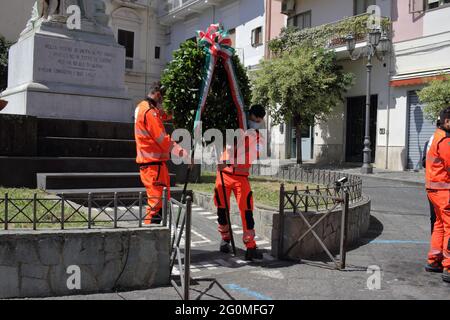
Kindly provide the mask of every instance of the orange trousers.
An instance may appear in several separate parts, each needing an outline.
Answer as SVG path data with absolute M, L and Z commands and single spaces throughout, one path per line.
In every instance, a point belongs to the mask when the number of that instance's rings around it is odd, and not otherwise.
M 436 219 L 431 238 L 430 250 L 428 256 L 428 263 L 441 262 L 444 268 L 450 268 L 450 194 L 450 190 L 427 190 L 428 196 L 435 209 Z
M 145 187 L 148 199 L 148 206 L 146 212 L 146 216 L 143 223 L 147 225 L 152 224 L 157 224 L 161 223 L 162 217 L 162 200 L 164 188 L 167 188 L 168 194 L 168 201 L 170 198 L 170 178 L 167 163 L 163 162 L 160 164 L 154 164 L 141 166 L 140 174 L 141 180 Z
M 243 229 L 243 241 L 247 249 L 256 248 L 253 212 L 254 208 L 253 197 L 250 184 L 247 176 L 240 176 L 222 172 L 224 181 L 226 195 L 224 195 L 222 181 L 220 173 L 218 171 L 216 180 L 214 201 L 216 206 L 218 209 L 218 229 L 222 237 L 222 239 L 227 241 L 231 239 L 230 230 L 227 220 L 226 205 L 225 200 L 228 204 L 228 208 L 230 208 L 230 202 L 231 192 L 233 192 L 236 198 L 240 211 Z

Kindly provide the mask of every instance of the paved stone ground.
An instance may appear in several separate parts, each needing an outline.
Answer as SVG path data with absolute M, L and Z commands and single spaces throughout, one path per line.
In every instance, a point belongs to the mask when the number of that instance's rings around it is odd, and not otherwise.
M 194 209 L 194 219 L 193 254 L 192 258 L 194 283 L 191 290 L 192 297 L 204 300 L 213 299 L 252 299 L 256 300 L 275 299 L 437 299 L 449 299 L 450 285 L 442 282 L 439 274 L 427 274 L 423 269 L 428 248 L 430 228 L 428 205 L 423 186 L 390 180 L 364 177 L 364 192 L 372 198 L 372 219 L 370 231 L 360 243 L 348 253 L 347 259 L 348 267 L 346 271 L 334 271 L 331 264 L 325 265 L 319 261 L 304 261 L 300 263 L 290 263 L 277 261 L 266 255 L 262 264 L 246 263 L 241 260 L 244 253 L 240 239 L 240 231 L 237 227 L 236 241 L 239 245 L 239 257 L 235 258 L 217 252 L 218 240 L 214 215 L 199 208 Z M 61 299 L 179 299 L 173 288 L 167 287 L 143 291 L 125 293 L 67 297 Z M 373 265 L 379 266 L 382 271 L 381 290 L 369 290 L 366 285 L 370 274 L 366 270 Z M 263 239 L 259 239 L 261 248 L 270 249 L 270 244 Z

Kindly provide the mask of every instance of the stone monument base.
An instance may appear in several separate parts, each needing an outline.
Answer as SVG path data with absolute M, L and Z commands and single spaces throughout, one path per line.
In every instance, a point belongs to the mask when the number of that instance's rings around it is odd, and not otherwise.
M 8 89 L 2 93 L 1 98 L 8 101 L 8 105 L 1 113 L 25 115 L 47 118 L 126 122 L 133 122 L 134 108 L 124 85 L 125 65 L 125 55 L 124 48 L 117 44 L 112 34 L 69 30 L 62 24 L 47 22 L 43 22 L 37 29 L 23 35 L 15 45 L 10 49 L 9 64 Z

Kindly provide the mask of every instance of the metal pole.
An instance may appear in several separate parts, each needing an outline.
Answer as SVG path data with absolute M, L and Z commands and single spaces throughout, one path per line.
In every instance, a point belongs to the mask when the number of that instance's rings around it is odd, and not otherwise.
M 165 228 L 167 225 L 167 207 L 168 195 L 168 191 L 166 187 L 163 189 L 162 204 L 162 224 Z
M 5 230 L 8 230 L 8 202 L 9 196 L 7 192 L 5 195 L 5 214 L 4 212 L 5 218 L 5 227 L 4 225 Z
M 224 181 L 223 172 L 219 170 L 221 179 L 222 187 L 222 191 L 224 196 L 224 200 L 226 209 L 226 215 L 227 223 L 229 227 L 229 231 L 230 235 L 232 248 L 233 252 L 233 255 L 236 256 L 236 249 L 235 244 L 233 230 L 232 232 L 231 218 L 230 209 L 228 205 L 228 201 L 227 197 L 225 184 Z
M 33 197 L 33 230 L 36 231 L 37 229 L 37 194 L 35 193 Z
M 117 225 L 118 213 L 118 195 L 116 191 L 114 194 L 114 228 L 117 229 L 118 223 Z
M 278 243 L 278 253 L 277 255 L 280 260 L 283 258 L 284 240 L 283 242 L 284 232 L 284 205 L 285 191 L 285 187 L 283 183 L 282 183 L 280 187 L 279 211 L 279 223 L 278 230 L 279 228 Z
M 341 258 L 340 267 L 341 270 L 344 270 L 346 266 L 346 250 L 347 234 L 348 228 L 347 224 L 348 222 L 349 200 L 349 194 L 348 190 L 345 189 L 344 194 L 344 201 L 342 209 L 341 224 L 341 229 L 340 250 L 340 254 Z
M 142 192 L 139 192 L 139 228 L 143 227 L 142 226 L 143 210 L 143 196 Z
M 64 230 L 65 228 L 65 214 L 64 210 L 65 208 L 65 197 L 64 192 L 61 196 L 61 230 Z
M 361 171 L 364 174 L 372 174 L 373 172 L 372 162 L 371 155 L 370 128 L 371 99 L 371 72 L 373 67 L 372 63 L 373 49 L 371 43 L 368 46 L 368 52 L 367 73 L 367 79 L 366 102 L 366 108 L 365 129 L 365 133 L 363 155 L 363 165 Z
M 93 193 L 89 192 L 88 197 L 88 229 L 91 229 L 92 227 L 92 222 L 91 224 L 92 218 L 92 194 Z
M 185 265 L 184 270 L 185 274 L 184 275 L 184 300 L 190 300 L 190 271 L 191 249 L 191 228 L 192 202 L 192 198 L 188 196 L 186 206 L 186 229 L 185 242 L 184 263 Z

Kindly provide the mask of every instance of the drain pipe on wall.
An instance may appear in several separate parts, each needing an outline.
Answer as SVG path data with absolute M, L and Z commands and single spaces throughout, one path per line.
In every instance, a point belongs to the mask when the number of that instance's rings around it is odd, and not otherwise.
M 388 164 L 389 162 L 389 148 L 390 128 L 390 105 L 392 100 L 391 93 L 391 87 L 389 82 L 388 85 L 388 93 L 387 114 L 387 120 L 386 141 L 386 149 L 385 154 L 386 152 L 385 159 L 385 169 L 387 170 L 389 166 Z M 392 47 L 389 55 L 388 72 L 389 80 L 388 80 L 390 83 L 392 68 L 392 56 L 393 52 Z

